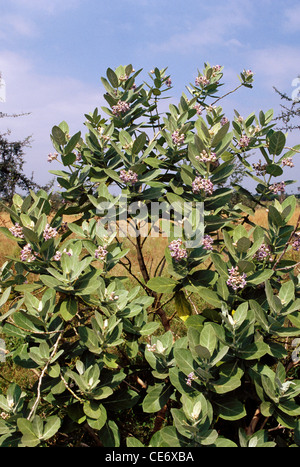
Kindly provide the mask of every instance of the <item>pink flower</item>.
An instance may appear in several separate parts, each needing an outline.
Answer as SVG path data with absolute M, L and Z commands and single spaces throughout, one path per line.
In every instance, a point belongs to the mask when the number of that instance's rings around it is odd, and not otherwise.
M 293 250 L 298 252 L 299 250 L 300 252 L 300 232 L 296 232 L 294 235 L 293 239 L 292 248 Z
M 121 115 L 126 113 L 130 108 L 129 104 L 123 101 L 119 100 L 117 104 L 113 106 L 112 107 L 112 111 L 114 115 L 121 116 Z
M 204 76 L 198 76 L 197 78 L 196 76 L 195 82 L 196 86 L 200 86 L 203 87 L 209 84 L 209 79 Z
M 187 250 L 184 248 L 183 243 L 181 239 L 177 239 L 179 240 L 174 240 L 170 243 L 169 248 L 169 249 L 171 253 L 171 257 L 177 262 L 181 261 L 183 259 L 187 258 Z
M 206 163 L 209 162 L 215 162 L 217 160 L 216 153 L 212 152 L 209 155 L 204 149 L 200 154 L 200 156 L 197 156 L 195 157 L 198 161 Z
M 202 243 L 203 248 L 206 250 L 213 250 L 213 245 L 212 247 L 213 242 L 213 238 L 211 236 L 207 235 L 206 234 L 203 238 Z
M 207 194 L 213 194 L 214 188 L 213 183 L 208 179 L 207 179 L 200 177 L 196 177 L 192 184 L 192 190 L 194 194 L 199 194 L 202 190 Z
M 108 252 L 104 247 L 100 246 L 99 245 L 95 252 L 95 258 L 100 260 L 104 261 Z
M 17 222 L 14 226 L 9 229 L 13 236 L 17 238 L 24 238 L 24 236 L 22 228 Z
M 43 236 L 45 240 L 50 240 L 48 239 L 52 238 L 56 237 L 58 233 L 56 229 L 51 227 L 48 223 L 45 227 L 43 234 Z
M 126 170 L 121 170 L 120 174 L 120 178 L 122 182 L 128 185 L 128 184 L 132 186 L 136 183 L 138 182 L 138 174 L 131 170 L 125 171 Z
M 282 160 L 282 164 L 283 166 L 294 167 L 294 163 L 293 162 L 292 157 L 287 157 L 289 158 L 286 158 Z
M 31 245 L 29 244 L 28 244 L 21 250 L 21 254 L 20 257 L 21 261 L 28 262 L 28 263 L 31 262 L 35 261 L 36 257 L 32 251 Z
M 229 277 L 227 281 L 227 285 L 231 286 L 235 292 L 238 288 L 243 289 L 246 285 L 246 279 L 247 275 L 244 273 L 240 274 L 237 266 L 228 270 L 229 274 Z
M 285 187 L 286 187 L 285 183 L 282 181 L 283 182 L 279 182 L 274 184 L 270 186 L 269 187 L 270 191 L 273 191 L 276 195 L 279 192 L 283 192 L 285 191 Z
M 184 143 L 185 134 L 180 134 L 178 130 L 176 130 L 172 135 L 172 139 L 174 144 L 178 146 L 179 146 Z
M 244 148 L 248 146 L 250 142 L 250 138 L 245 135 L 244 135 L 240 138 L 239 142 L 239 146 L 242 148 Z
M 254 256 L 254 259 L 256 259 L 259 261 L 267 260 L 271 260 L 271 251 L 270 246 L 263 243 L 257 251 Z

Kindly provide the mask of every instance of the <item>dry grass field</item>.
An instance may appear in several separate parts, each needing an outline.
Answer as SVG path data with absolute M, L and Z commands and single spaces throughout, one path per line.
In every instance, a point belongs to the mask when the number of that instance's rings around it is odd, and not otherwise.
M 155 270 L 164 253 L 164 250 L 167 245 L 167 238 L 156 238 L 149 236 L 145 241 L 143 249 L 146 265 L 151 275 Z M 18 255 L 19 249 L 15 242 L 7 238 L 0 231 L 0 266 L 6 261 L 6 257 Z M 250 220 L 257 225 L 264 227 L 268 227 L 268 214 L 266 209 L 261 208 L 256 210 L 255 215 L 250 217 Z M 0 226 L 10 227 L 11 225 L 10 219 L 8 214 L 3 211 L 0 215 Z M 133 270 L 139 275 L 139 274 L 136 256 L 134 247 L 128 256 L 131 261 Z M 296 225 L 298 219 L 300 215 L 300 204 L 296 209 L 292 217 L 289 222 L 290 225 Z M 125 269 L 121 266 L 117 266 L 114 271 L 117 275 L 121 274 L 124 275 Z M 76 221 L 76 217 L 66 216 L 64 220 L 68 222 Z M 131 242 L 125 239 L 125 246 L 130 248 Z

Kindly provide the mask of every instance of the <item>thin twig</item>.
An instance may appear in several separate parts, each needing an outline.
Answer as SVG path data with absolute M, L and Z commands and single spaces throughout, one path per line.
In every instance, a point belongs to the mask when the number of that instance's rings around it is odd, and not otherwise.
M 30 420 L 36 409 L 39 403 L 41 396 L 41 387 L 43 378 L 46 372 L 51 361 L 55 355 L 56 354 L 60 339 L 62 338 L 62 334 L 60 334 L 55 344 L 52 352 L 44 368 L 43 369 L 39 378 L 38 386 L 37 391 L 37 397 L 35 402 L 26 420 Z

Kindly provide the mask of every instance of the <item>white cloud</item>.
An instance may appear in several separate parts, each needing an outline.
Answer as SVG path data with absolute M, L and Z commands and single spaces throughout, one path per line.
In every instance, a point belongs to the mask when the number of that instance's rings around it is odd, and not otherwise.
M 241 7 L 240 3 L 235 0 L 231 0 L 224 5 L 215 7 L 211 10 L 207 7 L 203 9 L 203 17 L 198 21 L 193 21 L 193 23 L 188 29 L 182 30 L 182 32 L 171 34 L 163 42 L 150 47 L 160 52 L 171 52 L 184 54 L 189 53 L 199 53 L 199 47 L 201 53 L 204 48 L 217 46 L 242 46 L 241 41 L 235 36 L 241 28 L 248 28 L 251 24 L 249 14 L 249 5 L 246 0 Z
M 253 50 L 248 53 L 248 60 L 251 65 L 253 70 L 258 77 L 259 81 L 264 83 L 264 87 L 267 88 L 278 87 L 284 90 L 290 89 L 292 94 L 292 82 L 299 74 L 300 52 L 299 47 L 280 45 L 276 47 L 276 46 Z
M 52 127 L 64 120 L 68 123 L 72 134 L 82 129 L 84 135 L 87 130 L 82 124 L 85 120 L 84 113 L 88 113 L 98 107 L 101 112 L 100 106 L 104 105 L 101 88 L 97 89 L 69 76 L 53 76 L 37 73 L 29 60 L 17 54 L 9 52 L 0 52 L 0 69 L 6 82 L 6 103 L 0 103 L 0 111 L 9 114 L 18 114 L 30 111 L 30 115 L 14 118 L 4 118 L 0 120 L 1 127 L 0 131 L 4 132 L 8 129 L 12 130 L 11 138 L 17 140 L 32 135 L 32 147 L 26 151 L 26 164 L 23 168 L 28 175 L 33 171 L 38 182 L 44 183 L 50 179 L 49 170 L 57 167 L 54 162 L 51 166 L 47 162 L 47 154 L 54 151 L 49 137 Z
M 9 40 L 12 34 L 15 34 L 28 37 L 32 37 L 36 36 L 37 32 L 37 28 L 35 23 L 30 19 L 24 17 L 24 16 L 17 14 L 6 14 L 1 16 L 0 34 L 0 38 L 3 39 Z
M 289 32 L 294 33 L 300 31 L 300 5 L 295 5 L 294 7 L 288 8 L 284 11 L 283 16 L 284 18 L 283 27 L 286 32 Z
M 58 0 L 11 0 L 11 4 L 14 4 L 16 7 L 21 8 L 28 10 L 33 10 L 36 12 L 43 12 L 48 14 L 59 13 L 65 10 L 76 8 L 83 0 L 62 0 L 64 1 Z

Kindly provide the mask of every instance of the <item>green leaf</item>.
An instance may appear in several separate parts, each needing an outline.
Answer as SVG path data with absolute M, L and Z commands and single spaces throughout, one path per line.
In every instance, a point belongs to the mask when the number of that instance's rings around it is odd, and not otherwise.
M 55 416 L 52 416 L 46 419 L 46 423 L 44 427 L 43 434 L 43 440 L 45 440 L 49 439 L 55 435 L 59 429 L 61 425 L 61 421 L 59 417 Z
M 164 277 L 157 277 L 150 279 L 147 284 L 147 287 L 152 290 L 159 293 L 172 293 L 176 287 L 177 283 L 178 282 L 173 279 Z
M 77 144 L 80 140 L 81 134 L 80 130 L 79 132 L 72 136 L 69 141 L 67 145 L 65 147 L 65 151 L 64 149 L 65 154 L 71 153 L 75 148 Z
M 129 448 L 134 448 L 145 447 L 137 438 L 133 437 L 127 437 L 126 440 L 126 447 Z
M 152 387 L 150 387 L 148 392 L 143 402 L 143 410 L 147 413 L 151 413 L 158 412 L 168 401 L 173 392 L 173 387 L 170 385 L 159 384 Z
M 270 154 L 275 155 L 280 155 L 286 143 L 286 138 L 283 132 L 279 131 L 277 131 L 272 134 L 269 141 L 269 145 L 268 150 Z
M 56 126 L 55 125 L 52 129 L 52 136 L 55 142 L 60 145 L 64 145 L 66 142 L 66 136 L 64 132 L 60 127 Z
M 218 409 L 218 413 L 219 417 L 225 420 L 238 420 L 246 416 L 246 411 L 244 405 L 237 399 L 224 399 L 221 403 L 221 399 L 216 401 L 215 402 L 215 403 Z
M 177 315 L 184 321 L 191 315 L 192 315 L 192 310 L 190 302 L 187 299 L 183 291 L 180 291 L 175 294 L 175 307 Z
M 275 272 L 271 269 L 264 269 L 266 270 L 256 272 L 253 274 L 248 276 L 247 280 L 247 284 L 252 285 L 258 285 L 271 278 L 274 273 Z
M 205 324 L 202 331 L 201 330 L 200 339 L 200 345 L 204 347 L 209 350 L 210 354 L 212 355 L 215 349 L 217 342 L 217 340 L 215 332 L 213 326 L 209 324 Z
M 77 301 L 74 297 L 68 296 L 61 304 L 59 310 L 60 314 L 64 320 L 65 321 L 70 321 L 76 314 L 78 309 L 78 305 Z
M 111 84 L 114 88 L 118 88 L 119 84 L 119 81 L 117 76 L 115 72 L 110 68 L 108 68 L 106 73 L 107 77 L 109 80 Z

